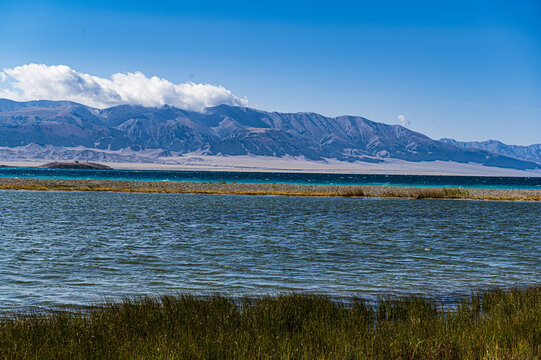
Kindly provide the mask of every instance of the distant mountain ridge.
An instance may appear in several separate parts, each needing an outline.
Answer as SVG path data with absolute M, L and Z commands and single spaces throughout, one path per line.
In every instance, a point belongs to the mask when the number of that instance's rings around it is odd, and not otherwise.
M 33 158 L 38 153 L 53 160 L 59 159 L 66 160 L 68 152 L 72 159 L 94 161 L 141 161 L 141 155 L 148 162 L 154 158 L 196 152 L 212 155 L 256 155 L 276 157 L 292 156 L 315 160 L 330 158 L 347 161 L 381 162 L 387 159 L 399 159 L 407 161 L 453 161 L 463 163 L 471 162 L 485 165 L 525 170 L 541 168 L 539 164 L 493 153 L 485 150 L 464 148 L 431 139 L 424 135 L 401 126 L 379 123 L 357 116 L 326 117 L 315 113 L 289 113 L 267 112 L 249 108 L 224 105 L 208 108 L 202 113 L 182 110 L 171 106 L 151 107 L 124 105 L 103 109 L 98 109 L 67 101 L 38 101 L 22 102 L 0 99 L 0 148 L 0 158 L 23 156 Z
M 519 159 L 536 162 L 541 164 L 541 144 L 523 145 L 508 145 L 496 140 L 479 141 L 463 142 L 448 138 L 444 138 L 439 141 L 461 148 L 479 149 L 489 151 L 493 153 L 516 158 Z

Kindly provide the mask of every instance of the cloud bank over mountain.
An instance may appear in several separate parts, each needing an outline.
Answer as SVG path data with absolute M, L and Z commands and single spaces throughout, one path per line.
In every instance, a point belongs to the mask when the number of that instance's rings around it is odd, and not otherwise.
M 170 105 L 183 109 L 193 111 L 201 111 L 206 107 L 214 106 L 222 104 L 237 106 L 245 106 L 249 103 L 246 98 L 240 98 L 224 87 L 208 84 L 188 82 L 176 84 L 166 79 L 154 76 L 149 78 L 141 72 L 125 73 L 115 73 L 108 79 L 79 72 L 65 65 L 49 65 L 32 63 L 10 68 L 4 68 L 0 73 L 0 84 L 7 85 L 4 89 L 0 89 L 0 98 L 6 98 L 18 101 L 41 99 L 56 100 L 69 100 L 93 107 L 102 108 L 125 104 L 151 107 L 156 106 Z

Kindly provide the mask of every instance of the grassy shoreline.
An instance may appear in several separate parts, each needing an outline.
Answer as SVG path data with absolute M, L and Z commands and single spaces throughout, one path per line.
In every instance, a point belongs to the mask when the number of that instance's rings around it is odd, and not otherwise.
M 427 187 L 331 185 L 304 185 L 260 183 L 211 183 L 177 182 L 134 181 L 98 180 L 48 179 L 26 179 L 0 178 L 0 190 L 68 191 L 119 192 L 146 193 L 205 194 L 234 195 L 308 196 L 339 197 L 407 198 L 420 199 L 451 199 L 474 200 L 526 201 L 541 202 L 541 190 L 535 189 L 491 189 L 471 188 L 467 189 Z
M 255 298 L 234 299 L 223 296 L 200 297 L 188 295 L 137 298 L 104 305 L 86 312 L 72 312 L 68 311 L 21 315 L 0 320 L 0 358 L 7 359 L 135 359 L 403 359 L 541 359 L 541 285 L 520 289 L 493 289 L 466 296 L 454 308 L 444 307 L 434 299 L 419 297 L 381 298 L 375 307 L 362 300 L 353 298 L 342 301 L 334 301 L 323 295 L 291 294 Z

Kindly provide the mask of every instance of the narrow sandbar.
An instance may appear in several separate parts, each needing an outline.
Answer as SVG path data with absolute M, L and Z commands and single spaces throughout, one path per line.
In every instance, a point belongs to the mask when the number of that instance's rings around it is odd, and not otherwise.
M 201 194 L 259 195 L 294 196 L 362 197 L 389 198 L 415 198 L 485 200 L 523 201 L 541 201 L 541 189 L 510 189 L 476 188 L 461 189 L 453 188 L 390 186 L 321 185 L 306 185 L 266 183 L 184 182 L 148 181 L 89 180 L 67 179 L 37 179 L 15 178 L 0 178 L 0 190 L 74 191 L 115 192 Z

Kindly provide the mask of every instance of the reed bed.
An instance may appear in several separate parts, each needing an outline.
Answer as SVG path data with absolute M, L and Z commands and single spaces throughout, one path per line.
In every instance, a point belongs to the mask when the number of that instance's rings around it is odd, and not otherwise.
M 444 199 L 512 201 L 541 201 L 541 189 L 475 189 L 412 187 L 384 186 L 321 185 L 270 184 L 230 183 L 201 183 L 130 181 L 100 180 L 37 179 L 0 179 L 0 190 L 64 191 L 93 192 L 165 193 L 172 194 L 245 195 L 342 197 L 387 198 Z
M 84 311 L 67 311 L 14 315 L 0 320 L 0 358 L 5 359 L 541 359 L 541 285 L 523 289 L 489 290 L 463 297 L 454 307 L 443 306 L 435 299 L 421 297 L 381 298 L 374 305 L 356 297 L 339 301 L 321 295 L 293 294 L 237 299 L 219 295 L 204 297 L 188 295 L 134 298 L 118 302 L 112 302 Z

